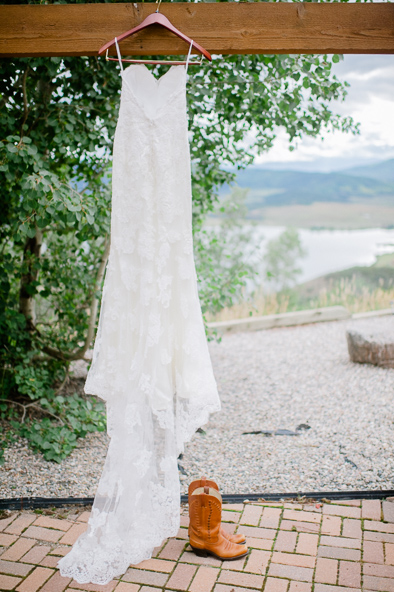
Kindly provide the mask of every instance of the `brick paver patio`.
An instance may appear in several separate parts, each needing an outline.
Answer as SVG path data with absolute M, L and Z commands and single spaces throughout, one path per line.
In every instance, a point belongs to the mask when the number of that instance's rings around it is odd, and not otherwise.
M 199 592 L 318 592 L 373 591 L 394 592 L 394 502 L 374 500 L 321 503 L 278 503 L 228 504 L 224 506 L 223 516 L 227 530 L 244 532 L 251 551 L 246 558 L 231 562 L 222 562 L 212 557 L 200 558 L 189 551 L 187 531 L 188 520 L 187 507 L 182 508 L 181 527 L 176 538 L 165 541 L 161 548 L 156 549 L 153 558 L 129 569 L 124 575 L 105 586 L 89 584 L 83 585 L 60 576 L 55 566 L 60 556 L 65 555 L 80 533 L 85 530 L 89 512 L 81 510 L 78 515 L 64 508 L 51 515 L 38 514 L 33 511 L 15 512 L 0 520 L 0 591 L 35 592 L 69 592 L 73 591 L 134 592 L 182 591 Z

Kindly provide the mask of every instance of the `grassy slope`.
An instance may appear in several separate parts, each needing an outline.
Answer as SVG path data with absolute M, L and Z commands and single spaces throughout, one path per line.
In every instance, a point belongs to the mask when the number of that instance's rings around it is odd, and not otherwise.
M 394 254 L 380 257 L 374 266 L 368 267 L 355 267 L 323 276 L 302 284 L 282 293 L 265 293 L 263 288 L 257 291 L 251 301 L 240 302 L 232 307 L 224 309 L 217 315 L 208 319 L 214 321 L 222 321 L 301 310 L 311 309 L 336 305 L 343 305 L 352 313 L 390 308 L 394 300 Z M 381 262 L 384 266 L 379 266 Z
M 369 267 L 353 267 L 342 271 L 334 272 L 299 285 L 293 289 L 298 295 L 301 300 L 318 297 L 321 290 L 325 289 L 330 290 L 334 285 L 339 283 L 344 280 L 353 280 L 356 290 L 361 290 L 365 288 L 372 290 L 379 288 L 386 290 L 394 287 L 394 276 L 393 267 L 380 267 L 373 266 Z

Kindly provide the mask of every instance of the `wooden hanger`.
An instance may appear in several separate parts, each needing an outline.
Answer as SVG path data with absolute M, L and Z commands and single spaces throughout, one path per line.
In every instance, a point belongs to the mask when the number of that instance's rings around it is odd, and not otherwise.
M 161 0 L 156 0 L 158 7 L 156 11 L 145 18 L 142 23 L 130 30 L 120 35 L 116 38 L 118 43 L 137 32 L 153 24 L 158 24 L 164 27 L 182 39 L 189 44 L 193 43 L 193 46 L 202 54 L 200 62 L 189 62 L 189 65 L 200 65 L 204 55 L 209 61 L 212 61 L 212 57 L 208 51 L 176 28 L 172 24 L 164 15 L 159 12 Z M 129 61 L 125 59 L 121 61 L 136 63 L 163 64 L 171 63 L 172 65 L 183 64 L 187 62 L 179 61 L 141 60 L 134 59 Z M 101 47 L 98 53 L 100 55 L 106 52 L 106 60 L 117 61 L 117 59 L 108 57 L 108 49 L 114 45 L 115 45 L 115 38 Z

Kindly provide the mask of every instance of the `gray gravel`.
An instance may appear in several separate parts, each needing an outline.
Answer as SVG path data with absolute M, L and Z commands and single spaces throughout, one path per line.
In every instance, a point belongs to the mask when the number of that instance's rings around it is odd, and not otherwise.
M 181 475 L 183 491 L 192 479 L 204 474 L 215 478 L 224 492 L 279 492 L 331 490 L 394 489 L 394 464 L 392 451 L 394 438 L 394 370 L 349 363 L 345 334 L 347 328 L 374 330 L 384 326 L 391 326 L 394 334 L 394 316 L 364 320 L 352 320 L 237 334 L 225 336 L 220 344 L 210 343 L 211 354 L 222 402 L 222 411 L 212 416 L 203 433 L 197 433 L 180 462 L 187 475 Z M 101 473 L 109 440 L 106 434 L 96 433 L 79 442 L 78 448 L 59 465 L 47 462 L 29 450 L 22 439 L 6 452 L 6 462 L 0 469 L 0 497 L 28 496 L 93 496 Z M 242 435 L 247 431 L 273 431 L 284 428 L 299 435 Z M 295 430 L 301 424 L 306 424 L 310 429 Z

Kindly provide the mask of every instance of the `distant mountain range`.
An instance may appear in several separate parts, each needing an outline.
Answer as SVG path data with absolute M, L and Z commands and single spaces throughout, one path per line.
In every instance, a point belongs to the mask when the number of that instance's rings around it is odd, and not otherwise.
M 394 182 L 394 159 L 390 159 L 373 165 L 360 167 L 355 167 L 347 169 L 343 171 L 346 174 L 355 176 L 366 177 L 385 182 L 393 184 Z
M 247 205 L 250 210 L 257 208 L 300 204 L 307 205 L 316 202 L 334 202 L 361 203 L 367 201 L 376 201 L 394 206 L 394 159 L 392 159 L 367 166 L 350 168 L 339 172 L 321 173 L 316 173 L 286 170 L 272 170 L 255 167 L 250 167 L 237 173 L 236 182 L 239 187 L 249 189 Z M 226 186 L 221 189 L 221 194 L 229 194 L 230 188 Z

